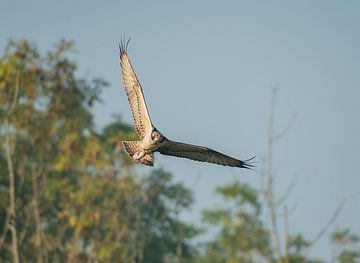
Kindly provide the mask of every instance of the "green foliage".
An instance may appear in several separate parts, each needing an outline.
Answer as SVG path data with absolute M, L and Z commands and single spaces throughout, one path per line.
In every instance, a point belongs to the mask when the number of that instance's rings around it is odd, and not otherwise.
M 197 234 L 197 229 L 185 224 L 178 219 L 178 213 L 192 204 L 192 193 L 181 185 L 172 182 L 170 174 L 162 170 L 154 170 L 149 176 L 141 177 L 137 176 L 131 162 L 121 150 L 120 141 L 137 138 L 132 128 L 117 118 L 99 133 L 95 132 L 91 109 L 99 97 L 101 90 L 107 85 L 104 81 L 97 79 L 90 81 L 76 77 L 76 63 L 68 57 L 74 43 L 62 41 L 43 57 L 32 44 L 26 41 L 11 42 L 8 46 L 0 62 L 0 226 L 6 226 L 8 217 L 9 171 L 6 162 L 6 135 L 11 138 L 11 155 L 15 176 L 16 212 L 10 224 L 17 224 L 20 260 L 26 262 L 162 262 L 170 259 L 191 257 L 194 249 L 188 243 L 190 238 Z M 0 262 L 6 262 L 12 259 L 10 232 L 5 232 L 5 239 L 1 245 Z
M 0 262 L 13 262 L 12 237 L 8 226 L 16 226 L 20 262 L 174 262 L 178 263 L 211 262 L 324 262 L 320 260 L 311 260 L 306 253 L 312 244 L 300 234 L 288 238 L 288 258 L 275 259 L 273 247 L 270 240 L 269 228 L 262 219 L 262 205 L 259 192 L 246 184 L 235 182 L 215 190 L 224 199 L 224 205 L 220 208 L 213 208 L 203 212 L 203 221 L 211 228 L 219 230 L 215 237 L 204 244 L 203 249 L 198 249 L 193 240 L 200 233 L 199 229 L 180 220 L 178 215 L 193 204 L 193 194 L 180 183 L 174 183 L 169 173 L 161 169 L 154 170 L 147 176 L 137 176 L 134 164 L 122 149 L 121 140 L 132 140 L 138 138 L 133 129 L 118 116 L 100 132 L 96 131 L 91 110 L 95 103 L 100 102 L 100 93 L 108 84 L 100 79 L 87 80 L 76 75 L 77 64 L 71 58 L 72 42 L 60 41 L 55 48 L 44 55 L 40 54 L 33 44 L 23 40 L 9 42 L 0 61 Z M 359 237 L 347 229 L 335 232 L 331 239 L 333 246 L 333 260 L 339 262 L 360 262 Z M 11 193 L 10 170 L 14 172 L 15 201 L 16 207 L 14 215 L 10 214 Z M 9 158 L 13 169 L 9 165 Z
M 261 206 L 257 198 L 257 192 L 248 185 L 237 182 L 221 187 L 216 190 L 221 196 L 232 203 L 232 207 L 226 209 L 222 208 L 214 209 L 203 212 L 204 221 L 212 225 L 216 225 L 221 227 L 220 231 L 215 241 L 211 242 L 207 245 L 207 260 L 212 260 L 212 262 L 253 262 L 259 260 L 271 260 L 271 255 L 268 232 L 264 225 L 260 219 L 259 214 Z
M 359 262 L 360 260 L 360 243 L 359 245 L 360 238 L 358 235 L 354 234 L 348 229 L 344 229 L 336 231 L 332 234 L 331 240 L 333 245 L 333 256 L 337 258 L 338 262 L 345 263 L 350 263 Z
M 289 241 L 289 246 L 288 250 L 289 258 L 289 262 L 300 263 L 304 262 L 313 263 L 320 263 L 325 262 L 320 260 L 310 259 L 308 255 L 307 254 L 307 249 L 311 246 L 311 242 L 305 239 L 301 234 L 296 234 L 298 235 L 288 237 Z

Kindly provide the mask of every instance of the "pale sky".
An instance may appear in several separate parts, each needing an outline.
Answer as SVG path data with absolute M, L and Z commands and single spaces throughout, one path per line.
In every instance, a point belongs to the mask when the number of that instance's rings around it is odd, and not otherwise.
M 132 118 L 123 87 L 118 60 L 118 42 L 124 34 L 132 37 L 128 52 L 143 88 L 152 119 L 159 130 L 172 139 L 207 146 L 241 159 L 256 155 L 260 167 L 252 171 L 217 166 L 157 155 L 155 168 L 163 167 L 173 173 L 176 180 L 194 188 L 196 200 L 192 210 L 181 215 L 188 221 L 198 223 L 202 209 L 222 205 L 222 200 L 214 196 L 214 189 L 235 179 L 259 187 L 261 162 L 266 149 L 267 126 L 272 85 L 279 85 L 276 115 L 276 129 L 281 132 L 295 112 L 297 117 L 291 129 L 275 146 L 274 161 L 276 193 L 280 197 L 296 175 L 296 184 L 287 202 L 292 209 L 289 218 L 290 234 L 303 233 L 310 239 L 325 225 L 342 199 L 346 197 L 346 205 L 333 227 L 350 228 L 360 235 L 360 171 L 359 167 L 360 129 L 360 1 L 286 1 L 192 1 L 128 1 L 1 1 L 0 18 L 0 46 L 2 53 L 8 39 L 26 38 L 36 43 L 43 53 L 62 38 L 75 40 L 77 52 L 73 55 L 79 64 L 78 76 L 101 77 L 111 84 L 103 94 L 104 103 L 95 108 L 96 124 L 103 126 L 112 120 L 112 114 L 120 114 L 130 123 Z M 330 247 L 325 236 L 312 251 L 312 255 L 330 256 Z M 140 170 L 148 175 L 152 168 Z

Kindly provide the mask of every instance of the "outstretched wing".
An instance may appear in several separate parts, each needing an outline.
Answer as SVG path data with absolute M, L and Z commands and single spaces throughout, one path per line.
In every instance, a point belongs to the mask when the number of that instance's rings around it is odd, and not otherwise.
M 120 61 L 125 90 L 129 101 L 134 121 L 135 129 L 141 139 L 145 136 L 148 130 L 151 129 L 152 125 L 146 104 L 145 99 L 143 95 L 142 88 L 139 82 L 128 57 L 126 49 L 130 39 L 126 43 L 123 41 L 119 44 L 120 54 Z
M 212 163 L 220 165 L 250 169 L 253 165 L 248 162 L 254 158 L 254 157 L 248 160 L 242 161 L 231 157 L 211 149 L 206 147 L 199 146 L 182 143 L 178 142 L 167 140 L 161 144 L 161 146 L 158 150 L 161 154 L 174 156 L 184 158 L 186 158 L 197 161 Z

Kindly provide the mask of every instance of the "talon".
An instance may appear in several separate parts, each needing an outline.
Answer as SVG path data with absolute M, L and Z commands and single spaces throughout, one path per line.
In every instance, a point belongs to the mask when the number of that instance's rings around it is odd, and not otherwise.
M 145 151 L 140 151 L 142 152 L 136 152 L 132 157 L 133 160 L 138 160 L 142 158 L 146 154 Z

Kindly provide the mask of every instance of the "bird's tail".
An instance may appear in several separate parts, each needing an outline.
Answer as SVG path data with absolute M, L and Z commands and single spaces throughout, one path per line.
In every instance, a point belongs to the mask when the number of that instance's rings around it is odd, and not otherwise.
M 137 152 L 140 148 L 140 141 L 122 141 L 122 143 L 129 155 L 132 157 L 136 151 Z
M 122 143 L 124 147 L 130 156 L 133 157 L 134 154 L 140 150 L 140 145 L 141 141 L 122 141 Z M 145 165 L 149 166 L 153 166 L 154 164 L 154 158 L 153 153 L 146 153 L 142 158 L 134 160 Z

